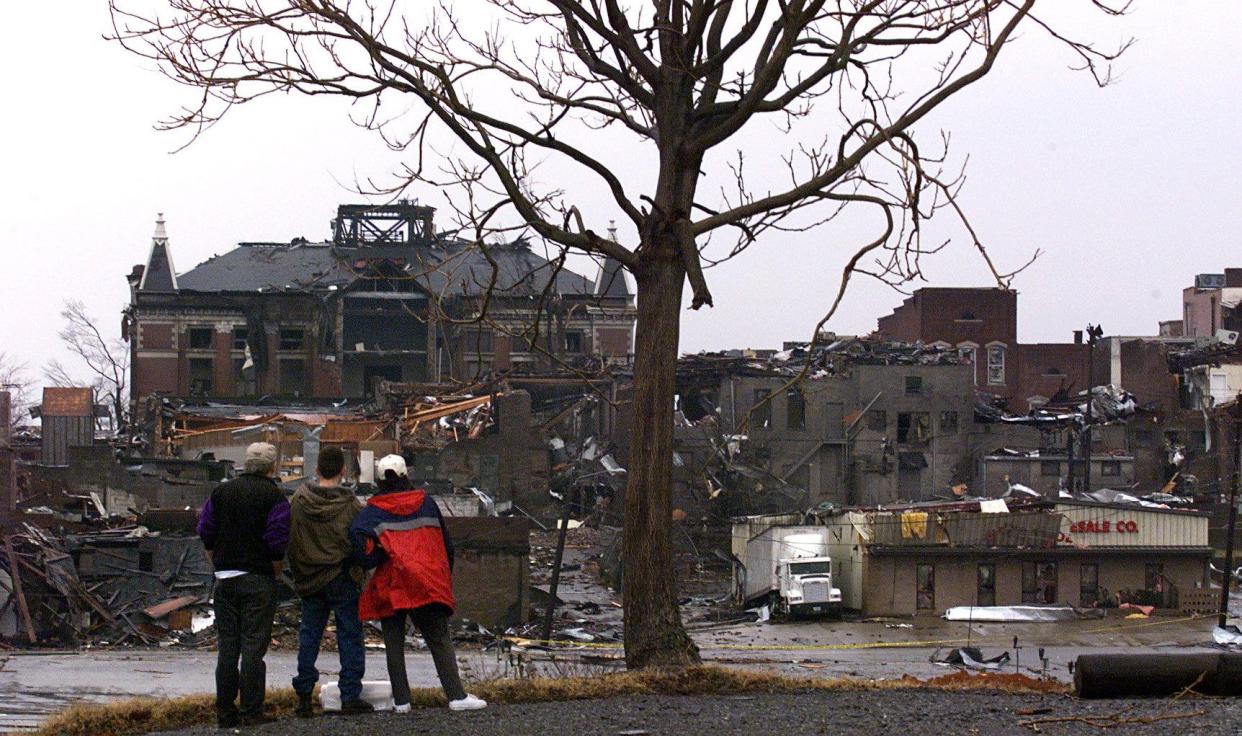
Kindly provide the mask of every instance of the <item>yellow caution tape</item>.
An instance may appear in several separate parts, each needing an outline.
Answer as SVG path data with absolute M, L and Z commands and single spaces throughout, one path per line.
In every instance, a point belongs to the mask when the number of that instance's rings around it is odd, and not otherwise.
M 828 651 L 909 648 L 966 644 L 990 644 L 989 637 L 972 636 L 968 639 L 964 638 L 929 640 L 885 641 L 842 644 L 803 644 L 781 645 L 737 644 L 698 644 L 701 650 L 740 651 Z M 502 637 L 502 639 L 519 646 L 542 646 L 566 649 L 578 648 L 620 650 L 624 648 L 624 644 L 612 642 L 585 642 L 570 640 L 549 640 L 514 637 Z M 1192 621 L 1208 617 L 1201 615 L 1191 615 L 1186 617 L 1139 623 L 1125 623 L 1085 630 L 1079 633 L 1101 633 Z

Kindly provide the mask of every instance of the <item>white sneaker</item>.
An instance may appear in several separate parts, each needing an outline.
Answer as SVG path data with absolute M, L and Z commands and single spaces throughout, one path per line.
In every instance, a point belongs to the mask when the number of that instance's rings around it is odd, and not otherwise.
M 467 694 L 464 698 L 450 701 L 449 708 L 454 711 L 461 711 L 483 709 L 488 705 L 486 701 L 471 694 Z
M 410 702 L 405 704 L 398 704 L 393 706 L 393 712 L 401 714 L 407 713 L 411 713 L 411 706 Z

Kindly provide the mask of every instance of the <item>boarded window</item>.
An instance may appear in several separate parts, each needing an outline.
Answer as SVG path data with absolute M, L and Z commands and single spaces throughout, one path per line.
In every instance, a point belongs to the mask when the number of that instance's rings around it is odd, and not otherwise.
M 305 346 L 305 331 L 300 328 L 281 328 L 279 334 L 279 350 L 286 351 L 292 351 L 303 350 Z
M 995 599 L 996 568 L 994 563 L 980 563 L 977 567 L 977 585 L 976 606 L 995 606 Z
M 770 394 L 770 390 L 766 389 L 755 389 L 753 393 L 753 399 L 752 410 L 750 419 L 752 427 L 759 428 L 768 428 L 771 424 L 771 403 L 766 400 Z
M 923 380 L 921 376 L 905 376 L 905 393 L 908 395 L 921 395 L 923 392 Z
M 212 349 L 212 345 L 214 329 L 210 327 L 193 327 L 188 329 L 188 348 L 192 350 L 208 350 Z
M 189 388 L 191 394 L 200 395 L 210 395 L 213 388 L 213 360 L 209 358 L 190 358 L 189 363 Z
M 786 410 L 787 428 L 791 430 L 800 430 L 805 429 L 806 421 L 806 410 L 805 399 L 800 389 L 795 387 L 788 390 L 786 394 Z
M 1098 565 L 1094 563 L 1082 563 L 1080 567 L 1080 605 L 1086 607 L 1093 607 L 1100 603 L 1099 596 Z
M 917 564 L 916 569 L 917 588 L 916 593 L 916 609 L 921 610 L 935 610 L 935 567 L 931 564 Z
M 302 359 L 293 359 L 287 358 L 279 360 L 279 381 L 281 394 L 292 396 L 302 396 L 306 390 L 306 362 Z

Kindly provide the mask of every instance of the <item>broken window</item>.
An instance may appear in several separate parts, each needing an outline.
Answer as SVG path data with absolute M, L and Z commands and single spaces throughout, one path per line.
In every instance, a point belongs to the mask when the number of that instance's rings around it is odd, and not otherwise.
M 916 569 L 917 588 L 916 593 L 916 610 L 935 610 L 935 569 L 933 564 L 917 564 Z
M 867 417 L 867 428 L 873 431 L 882 432 L 887 432 L 887 412 L 884 410 L 869 410 Z
M 1101 464 L 1101 476 L 1121 476 L 1121 466 L 1120 462 L 1114 461 L 1106 461 Z
M 1005 371 L 1006 349 L 1004 345 L 993 345 L 988 347 L 987 358 L 988 356 L 987 370 L 988 381 L 989 385 L 1003 385 L 1006 383 L 1005 376 Z
M 582 332 L 578 331 L 573 331 L 564 333 L 565 352 L 569 354 L 579 354 L 584 352 L 584 336 Z
M 1051 604 L 1057 602 L 1057 562 L 1022 562 L 1022 604 Z
M 751 416 L 751 423 L 753 427 L 760 428 L 768 428 L 771 424 L 771 402 L 766 400 L 770 394 L 770 389 L 755 389 L 753 393 L 754 401 L 752 405 Z
M 209 358 L 190 358 L 189 363 L 189 389 L 191 394 L 198 395 L 208 395 L 212 393 L 213 385 L 213 360 Z
M 1040 461 L 1040 475 L 1046 477 L 1059 477 L 1061 473 L 1061 465 L 1059 461 Z
M 905 376 L 905 391 L 906 395 L 921 395 L 923 391 L 923 380 L 921 376 Z
M 305 345 L 305 330 L 298 328 L 281 328 L 279 332 L 279 350 L 286 351 L 294 351 L 303 350 Z
M 800 389 L 796 387 L 788 389 L 786 396 L 786 408 L 787 428 L 791 430 L 800 430 L 805 429 L 806 419 L 806 412 L 805 399 Z
M 1164 585 L 1165 581 L 1162 563 L 1147 563 L 1145 566 L 1145 590 L 1160 593 L 1164 592 Z
M 243 358 L 235 358 L 233 362 L 234 373 L 235 395 L 241 397 L 250 397 L 257 394 L 257 386 L 256 373 L 253 363 L 248 369 L 246 366 L 246 360 Z
M 929 413 L 924 412 L 915 412 L 911 413 L 899 413 L 897 424 L 897 441 L 904 444 L 919 445 L 926 444 L 931 438 Z
M 237 351 L 245 351 L 247 347 L 248 328 L 244 327 L 234 327 L 232 334 L 232 350 Z
M 188 329 L 188 348 L 192 350 L 211 350 L 212 344 L 214 329 L 210 327 L 192 327 Z
M 976 606 L 995 606 L 995 598 L 996 567 L 994 563 L 980 563 L 977 568 L 977 593 Z
M 306 392 L 306 362 L 302 359 L 296 359 L 284 358 L 279 361 L 279 389 L 281 394 L 293 396 L 300 396 Z
M 959 427 L 959 416 L 957 411 L 946 411 L 940 413 L 940 430 L 942 434 L 950 435 L 957 434 Z
M 787 472 L 787 476 L 784 481 L 792 486 L 796 487 L 803 490 L 809 490 L 810 478 L 810 468 L 808 464 L 804 463 L 797 468 Z
M 1192 430 L 1190 433 L 1190 445 L 1188 449 L 1195 450 L 1202 450 L 1206 448 L 1207 437 L 1205 431 L 1201 430 Z
M 1080 567 L 1080 606 L 1088 607 L 1097 605 L 1099 601 L 1098 564 L 1094 563 L 1082 563 Z

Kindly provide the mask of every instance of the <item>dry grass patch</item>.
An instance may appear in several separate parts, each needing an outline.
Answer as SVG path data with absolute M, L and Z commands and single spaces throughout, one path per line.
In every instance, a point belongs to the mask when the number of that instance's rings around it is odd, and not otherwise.
M 823 679 L 791 677 L 775 673 L 704 666 L 678 670 L 625 672 L 586 677 L 502 679 L 479 683 L 470 688 L 489 702 L 504 703 L 550 702 L 644 695 L 712 695 L 728 693 L 766 693 L 808 691 L 927 689 L 947 691 L 986 690 L 1018 694 L 1070 692 L 1067 685 L 1014 674 L 971 674 L 958 672 L 924 681 L 908 676 L 893 680 Z M 214 697 L 193 696 L 170 700 L 140 699 L 101 705 L 76 705 L 53 717 L 36 733 L 40 736 L 126 736 L 214 724 Z M 267 701 L 270 712 L 279 717 L 291 717 L 297 699 L 291 689 L 269 690 Z M 413 689 L 412 702 L 415 708 L 443 706 L 446 700 L 439 689 Z

